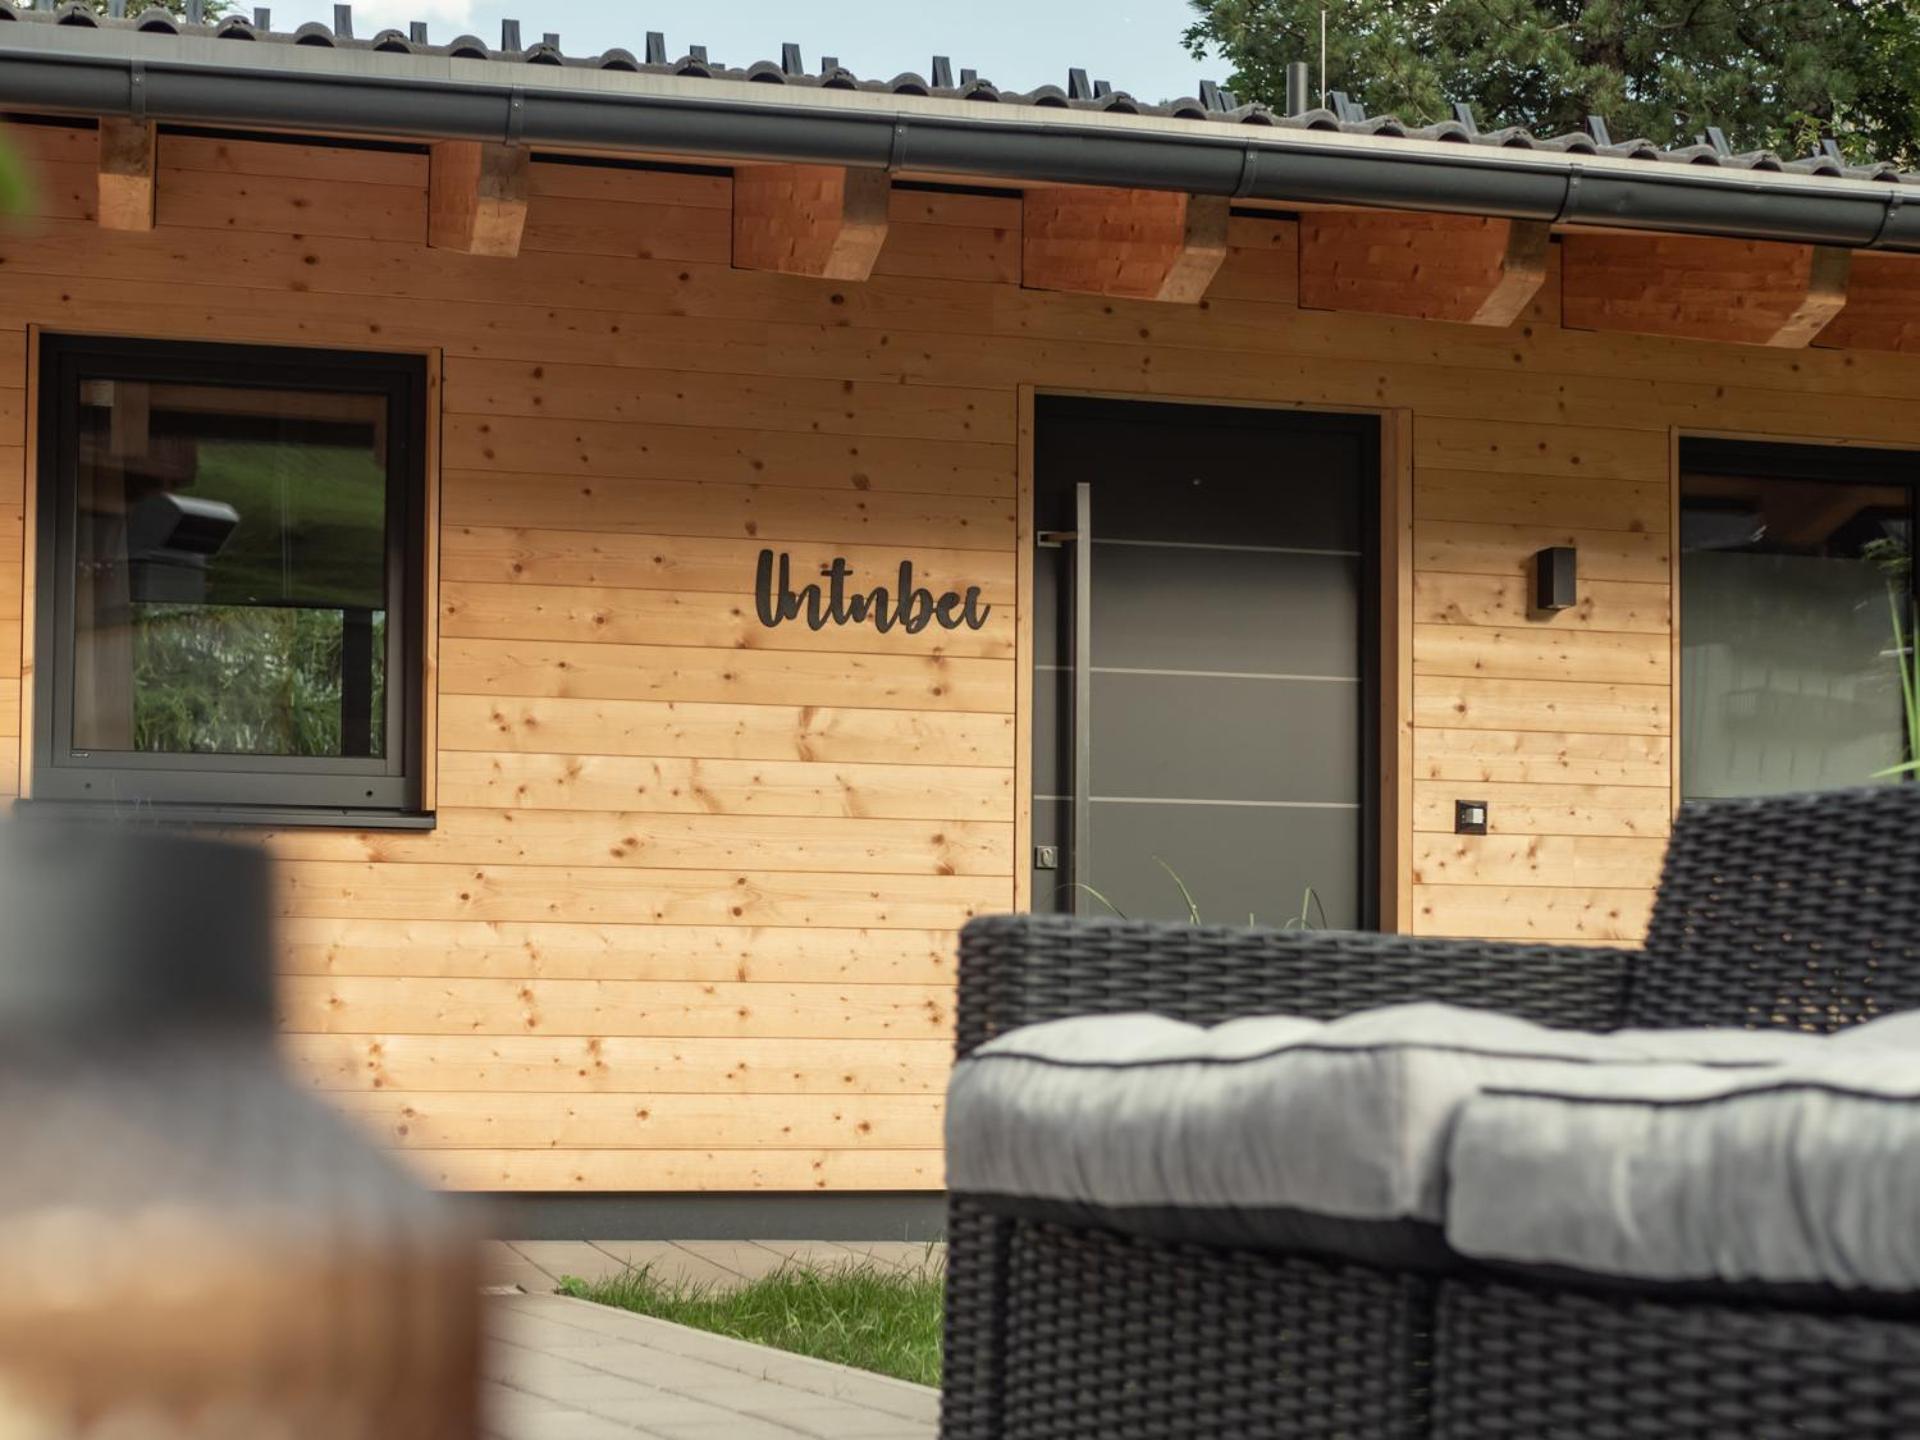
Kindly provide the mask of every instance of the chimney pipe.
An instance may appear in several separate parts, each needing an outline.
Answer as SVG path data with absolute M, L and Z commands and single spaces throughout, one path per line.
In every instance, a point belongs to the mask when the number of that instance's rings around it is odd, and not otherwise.
M 1290 62 L 1286 69 L 1285 115 L 1290 116 L 1299 116 L 1309 109 L 1309 66 L 1304 62 Z

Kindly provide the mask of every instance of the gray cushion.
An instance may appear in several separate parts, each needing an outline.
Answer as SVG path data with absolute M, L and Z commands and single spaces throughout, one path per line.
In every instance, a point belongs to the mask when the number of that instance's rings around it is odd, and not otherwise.
M 1605 1036 L 1554 1030 L 1488 1012 L 1426 1004 L 1386 1008 L 1325 1023 L 1287 1017 L 1245 1019 L 1206 1029 L 1148 1015 L 1082 1018 L 1026 1027 L 993 1040 L 955 1067 L 947 1112 L 948 1184 L 956 1191 L 1054 1201 L 1111 1210 L 1280 1211 L 1358 1220 L 1439 1224 L 1446 1212 L 1444 1160 L 1455 1114 L 1468 1098 L 1489 1087 L 1539 1089 L 1592 1069 L 1641 1069 L 1673 1059 L 1703 1059 L 1720 1068 L 1777 1064 L 1820 1044 L 1814 1037 L 1783 1034 L 1660 1032 Z
M 1677 1066 L 1595 1067 L 1513 1085 L 1502 1081 L 1464 1103 L 1449 1146 L 1445 1236 L 1453 1250 L 1472 1257 L 1639 1280 L 1821 1286 L 1903 1293 L 1920 1292 L 1920 1015 L 1903 1015 L 1796 1048 L 1800 1053 L 1783 1065 L 1756 1071 Z

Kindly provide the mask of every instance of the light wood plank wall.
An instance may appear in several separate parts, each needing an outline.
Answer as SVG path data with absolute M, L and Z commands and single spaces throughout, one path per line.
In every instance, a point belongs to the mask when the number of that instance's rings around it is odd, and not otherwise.
M 93 225 L 93 137 L 86 130 L 15 129 L 41 163 L 43 218 L 0 235 L 0 791 L 17 791 L 27 327 L 445 352 L 436 831 L 430 834 L 279 833 L 286 1045 L 296 1070 L 449 1186 L 485 1189 L 913 1189 L 940 1185 L 940 1098 L 951 1041 L 953 930 L 969 916 L 1009 906 L 1014 875 L 1018 387 L 1412 411 L 1414 748 L 1411 924 L 1426 933 L 1633 941 L 1643 930 L 1669 821 L 1672 754 L 1670 440 L 1675 428 L 1914 442 L 1920 369 L 1902 356 L 1720 347 L 1562 331 L 1553 279 L 1528 316 L 1506 332 L 1298 309 L 1292 222 L 1236 216 L 1230 257 L 1202 305 L 1166 306 L 1022 290 L 1017 198 L 896 188 L 890 234 L 871 282 L 851 285 L 730 269 L 727 176 L 536 161 L 523 253 L 511 262 L 426 249 L 426 159 L 415 153 L 162 135 L 157 230 L 117 234 Z M 762 630 L 751 616 L 752 563 L 763 544 L 791 550 L 800 574 L 839 553 L 868 576 L 910 557 L 937 584 L 983 586 L 995 615 L 980 633 Z M 1556 542 L 1580 548 L 1583 603 L 1548 625 L 1526 618 L 1526 557 Z M 1450 834 L 1455 798 L 1491 801 L 1494 832 L 1480 840 Z

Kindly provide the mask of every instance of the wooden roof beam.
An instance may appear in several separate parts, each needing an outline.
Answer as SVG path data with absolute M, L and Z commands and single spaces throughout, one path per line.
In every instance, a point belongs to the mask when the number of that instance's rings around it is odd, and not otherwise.
M 1562 319 L 1565 327 L 1790 348 L 1804 348 L 1843 312 L 1848 297 L 1852 253 L 1842 248 L 1678 235 L 1579 233 L 1562 237 Z
M 1226 198 L 1157 191 L 1074 187 L 1029 189 L 1024 196 L 1022 244 L 1023 283 L 1027 288 L 1189 304 L 1200 301 L 1226 257 L 1229 204 Z
M 1858 252 L 1853 255 L 1848 280 L 1848 305 L 1820 334 L 1816 343 L 1822 347 L 1920 353 L 1920 257 L 1894 254 Z
M 1467 216 L 1380 211 L 1308 211 L 1299 220 L 1299 302 L 1302 308 L 1382 314 L 1496 327 L 1510 326 L 1523 314 L 1545 281 L 1551 228 L 1544 223 Z
M 525 224 L 528 192 L 529 153 L 524 147 L 477 141 L 443 141 L 433 144 L 430 160 L 429 243 L 430 247 L 501 258 L 517 257 Z
M 154 123 L 104 117 L 98 125 L 98 221 L 102 228 L 126 231 L 152 231 L 155 214 L 156 130 Z
M 821 165 L 738 166 L 733 178 L 732 259 L 734 267 L 847 281 L 864 281 L 870 276 L 887 237 L 890 178 L 885 171 Z

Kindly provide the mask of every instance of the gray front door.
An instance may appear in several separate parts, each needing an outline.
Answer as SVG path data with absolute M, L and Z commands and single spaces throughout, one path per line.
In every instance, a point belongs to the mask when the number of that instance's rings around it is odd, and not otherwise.
M 1376 752 L 1373 673 L 1375 499 L 1379 479 L 1378 426 L 1372 418 L 1043 396 L 1036 405 L 1034 908 L 1184 919 L 1183 883 L 1207 923 L 1281 923 L 1301 913 L 1310 887 L 1315 925 L 1370 926 Z

